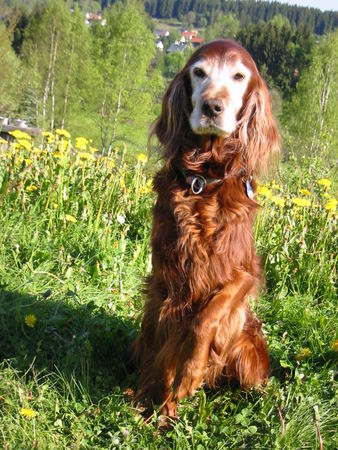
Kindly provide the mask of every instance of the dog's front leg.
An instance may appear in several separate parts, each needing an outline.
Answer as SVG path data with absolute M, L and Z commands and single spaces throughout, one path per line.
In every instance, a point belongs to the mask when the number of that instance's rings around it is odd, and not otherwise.
M 255 279 L 249 274 L 245 272 L 238 272 L 232 281 L 226 284 L 226 287 L 219 292 L 193 319 L 187 336 L 183 343 L 180 353 L 171 398 L 172 402 L 178 402 L 181 398 L 194 393 L 196 389 L 200 387 L 203 381 L 206 371 L 211 344 L 214 338 L 221 320 L 224 315 L 232 314 L 236 308 L 243 309 L 242 306 L 243 301 L 252 290 L 255 285 Z M 245 314 L 234 314 L 234 320 L 238 322 L 233 325 L 233 329 L 240 333 L 244 325 L 245 319 Z M 230 335 L 228 339 L 233 339 Z

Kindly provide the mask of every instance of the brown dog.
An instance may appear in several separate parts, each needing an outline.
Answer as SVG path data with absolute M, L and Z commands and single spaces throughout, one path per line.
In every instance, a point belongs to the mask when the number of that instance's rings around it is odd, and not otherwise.
M 164 97 L 161 114 L 153 130 L 164 149 L 165 165 L 155 177 L 154 186 L 158 196 L 153 215 L 152 246 L 153 274 L 147 279 L 147 300 L 140 334 L 135 346 L 140 369 L 140 397 L 162 405 L 162 413 L 174 417 L 177 412 L 177 403 L 183 397 L 191 394 L 205 382 L 207 386 L 217 386 L 225 380 L 236 379 L 245 388 L 262 383 L 269 373 L 269 359 L 265 341 L 260 332 L 261 324 L 250 311 L 249 296 L 255 295 L 261 276 L 261 267 L 255 252 L 252 225 L 258 205 L 254 198 L 255 180 L 262 168 L 266 166 L 269 155 L 279 149 L 279 135 L 272 115 L 270 96 L 253 60 L 246 50 L 234 42 L 226 40 L 218 40 L 199 48 L 170 85 Z

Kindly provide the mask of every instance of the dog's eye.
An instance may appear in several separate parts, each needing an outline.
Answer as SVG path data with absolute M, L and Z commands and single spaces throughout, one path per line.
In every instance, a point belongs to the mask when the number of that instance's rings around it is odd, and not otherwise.
M 237 81 L 241 81 L 245 78 L 244 74 L 243 74 L 239 72 L 237 73 L 233 76 L 233 79 Z
M 206 77 L 206 73 L 200 68 L 196 67 L 195 69 L 194 67 L 193 73 L 195 76 L 202 79 Z

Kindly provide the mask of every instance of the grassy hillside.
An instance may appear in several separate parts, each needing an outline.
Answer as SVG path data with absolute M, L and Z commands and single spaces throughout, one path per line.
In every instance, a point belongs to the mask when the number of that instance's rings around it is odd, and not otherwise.
M 154 201 L 151 185 L 152 168 L 142 152 L 133 157 L 133 149 L 117 148 L 110 158 L 98 157 L 86 139 L 70 137 L 63 129 L 54 134 L 46 133 L 40 146 L 18 132 L 12 144 L 0 142 L 0 447 L 8 449 L 30 448 L 49 449 L 261 449 L 319 449 L 321 438 L 325 449 L 338 448 L 337 429 L 336 358 L 338 350 L 337 329 L 337 311 L 334 286 L 336 272 L 336 207 L 330 173 L 317 161 L 291 159 L 289 166 L 281 169 L 279 178 L 260 186 L 257 195 L 262 206 L 255 230 L 257 246 L 266 270 L 267 286 L 256 307 L 264 322 L 271 356 L 272 373 L 268 386 L 260 392 L 225 388 L 218 391 L 201 390 L 191 399 L 184 400 L 179 410 L 179 421 L 165 434 L 158 429 L 156 413 L 150 423 L 144 423 L 138 405 L 131 405 L 130 395 L 136 384 L 137 375 L 129 359 L 128 349 L 136 334 L 142 309 L 142 279 L 151 270 L 149 240 L 151 225 L 151 207 Z

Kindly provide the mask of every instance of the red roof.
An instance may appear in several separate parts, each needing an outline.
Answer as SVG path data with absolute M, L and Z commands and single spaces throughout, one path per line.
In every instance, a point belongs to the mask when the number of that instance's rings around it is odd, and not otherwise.
M 196 43 L 201 44 L 204 42 L 204 38 L 200 37 L 192 37 L 192 40 L 191 38 L 192 43 Z
M 187 39 L 192 39 L 195 35 L 196 37 L 197 32 L 195 31 L 185 31 L 181 33 L 182 37 L 189 38 Z

